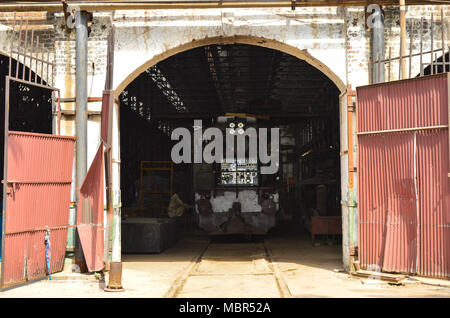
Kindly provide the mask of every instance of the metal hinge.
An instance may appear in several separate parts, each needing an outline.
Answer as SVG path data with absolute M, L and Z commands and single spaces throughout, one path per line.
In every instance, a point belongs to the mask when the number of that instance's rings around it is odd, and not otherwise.
M 351 112 L 355 112 L 356 110 L 356 102 L 353 102 L 352 105 L 348 105 L 348 111 Z
M 8 180 L 6 183 L 7 185 L 7 189 L 6 194 L 13 194 L 13 196 L 16 191 L 17 185 L 18 184 L 20 183 L 17 181 L 12 180 Z M 8 191 L 9 188 L 13 189 L 11 190 L 13 191 Z M 4 180 L 2 180 L 2 184 L 4 184 Z

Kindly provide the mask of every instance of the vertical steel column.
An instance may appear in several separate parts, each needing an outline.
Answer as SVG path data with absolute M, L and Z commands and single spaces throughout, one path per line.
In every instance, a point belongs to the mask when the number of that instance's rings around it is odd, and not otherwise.
M 77 213 L 82 213 L 78 209 L 78 194 L 87 172 L 87 90 L 87 58 L 88 36 L 88 13 L 85 11 L 77 11 L 75 16 L 76 34 L 76 134 L 77 138 L 76 145 L 76 191 Z M 81 271 L 86 272 L 86 268 L 80 240 L 78 235 L 76 235 L 75 248 L 75 263 L 79 266 Z
M 384 29 L 384 15 L 380 7 L 372 14 L 375 22 L 373 26 L 371 31 L 372 53 L 372 61 L 374 62 L 378 60 L 378 59 L 383 60 L 385 59 L 385 52 Z M 372 63 L 372 70 L 373 78 L 372 82 L 375 83 L 384 82 L 385 80 L 384 61 L 379 68 L 379 63 Z
M 356 173 L 355 160 L 355 144 L 354 135 L 356 128 L 355 104 L 354 99 L 356 96 L 356 92 L 352 90 L 350 85 L 348 85 L 347 94 L 347 131 L 348 161 L 348 217 L 349 261 L 350 271 L 356 270 L 355 263 L 357 255 L 357 242 L 358 224 L 356 207 L 357 209 L 355 190 Z
M 348 90 L 339 95 L 340 129 L 340 154 L 341 188 L 341 201 L 342 223 L 342 257 L 344 270 L 348 272 L 351 270 L 349 234 L 349 192 L 348 181 L 349 177 L 348 164 L 348 139 L 347 134 L 348 126 L 347 122 L 348 108 L 348 98 L 347 100 Z
M 112 28 L 108 39 L 107 70 L 105 85 L 105 91 L 110 94 L 109 99 L 107 125 L 107 135 L 105 147 L 105 156 L 107 192 L 107 224 L 105 244 L 105 260 L 109 268 L 108 284 L 104 290 L 110 292 L 123 291 L 122 282 L 121 242 L 120 229 L 121 224 L 120 209 L 120 196 L 113 190 L 120 189 L 120 172 L 116 171 L 120 156 L 120 138 L 118 134 L 119 124 L 119 110 L 115 103 L 114 91 L 112 90 L 113 84 L 114 46 L 114 28 Z M 109 245 L 112 233 L 112 249 L 111 262 L 109 262 Z
M 121 208 L 120 185 L 120 130 L 119 132 L 120 125 L 119 104 L 115 101 L 112 103 L 114 107 L 110 110 L 112 113 L 112 123 L 110 126 L 112 130 L 112 137 L 111 158 L 110 156 L 111 163 L 110 167 L 112 168 L 112 187 L 113 191 L 112 198 L 113 210 L 111 230 L 112 252 L 110 266 L 110 270 L 108 282 L 108 286 L 104 290 L 109 292 L 114 291 L 123 291 L 122 282 L 121 242 Z

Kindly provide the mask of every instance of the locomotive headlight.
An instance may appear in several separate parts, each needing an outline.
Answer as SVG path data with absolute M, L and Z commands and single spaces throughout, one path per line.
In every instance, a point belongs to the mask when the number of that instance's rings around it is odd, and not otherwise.
M 231 122 L 229 125 L 230 128 L 234 128 L 235 127 L 235 123 Z
M 240 128 L 237 130 L 238 134 L 242 135 L 244 132 L 245 131 L 241 128 Z
M 231 129 L 229 130 L 230 134 L 233 134 L 231 135 L 235 134 L 235 130 L 234 129 Z
M 239 122 L 238 125 L 239 128 L 243 128 L 244 126 L 245 125 L 241 122 Z

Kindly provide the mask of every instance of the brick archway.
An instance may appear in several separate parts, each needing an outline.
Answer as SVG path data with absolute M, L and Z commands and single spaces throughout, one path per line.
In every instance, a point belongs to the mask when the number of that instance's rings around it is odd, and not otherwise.
M 142 64 L 126 76 L 120 74 L 114 78 L 114 90 L 117 97 L 125 88 L 131 82 L 143 72 L 150 67 L 167 58 L 187 50 L 203 46 L 215 44 L 246 44 L 264 47 L 280 51 L 296 57 L 306 62 L 319 70 L 323 73 L 337 86 L 341 93 L 345 92 L 347 88 L 342 79 L 326 65 L 314 57 L 306 50 L 302 50 L 296 47 L 274 40 L 251 36 L 234 36 L 230 37 L 213 37 L 200 40 L 191 41 L 176 47 L 168 49 L 160 54 L 156 55 Z M 120 63 L 118 59 L 116 63 Z

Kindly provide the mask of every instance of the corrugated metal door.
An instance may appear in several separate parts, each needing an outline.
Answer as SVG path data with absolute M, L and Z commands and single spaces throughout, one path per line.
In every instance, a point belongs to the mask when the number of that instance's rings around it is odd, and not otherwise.
M 79 207 L 77 215 L 77 227 L 87 267 L 90 272 L 103 270 L 104 265 L 103 259 L 104 241 L 104 217 L 103 194 L 104 189 L 103 184 L 104 177 L 103 170 L 103 145 L 101 144 L 84 180 L 79 195 Z
M 357 88 L 358 105 L 357 109 L 358 123 L 358 179 L 360 190 L 358 194 L 359 231 L 359 247 L 360 263 L 363 268 L 393 272 L 414 273 L 425 276 L 450 277 L 450 194 L 449 131 L 448 126 L 450 113 L 448 73 L 425 77 L 362 87 Z
M 58 272 L 63 269 L 67 238 L 69 216 L 70 194 L 72 178 L 72 168 L 75 138 L 52 135 L 9 131 L 6 139 L 5 160 L 4 193 L 2 256 L 2 271 L 1 284 L 3 288 L 42 277 L 48 274 L 45 235 L 49 235 L 50 251 L 49 255 L 50 263 L 50 273 Z
M 102 270 L 108 260 L 109 244 L 109 230 L 105 234 L 104 213 L 104 169 L 108 172 L 110 167 L 104 167 L 104 158 L 107 157 L 111 149 L 108 142 L 110 138 L 109 123 L 111 120 L 110 106 L 113 100 L 113 96 L 112 91 L 104 91 L 102 100 L 101 137 L 101 143 L 88 171 L 79 193 L 79 206 L 77 216 L 77 227 L 88 271 L 92 272 Z M 111 186 L 106 188 L 106 192 L 109 193 Z M 105 235 L 107 241 L 105 245 Z M 107 180 L 111 179 L 107 176 Z

